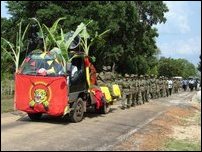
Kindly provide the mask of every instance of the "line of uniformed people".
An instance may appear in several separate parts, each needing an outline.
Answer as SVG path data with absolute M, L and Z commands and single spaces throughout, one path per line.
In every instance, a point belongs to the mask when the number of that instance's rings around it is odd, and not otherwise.
M 109 66 L 103 66 L 103 70 L 101 73 L 97 74 L 97 84 L 100 86 L 107 86 L 109 89 L 111 95 L 114 96 L 112 89 L 112 85 L 114 84 L 118 84 L 122 94 L 122 96 L 120 100 L 121 102 L 121 107 L 122 109 L 129 108 L 132 106 L 144 104 L 145 102 L 149 102 L 149 99 L 154 99 L 162 97 L 167 97 L 170 95 L 169 90 L 169 82 L 167 77 L 161 76 L 157 79 L 156 76 L 152 74 L 151 76 L 147 75 L 141 75 L 139 76 L 135 74 L 125 74 L 124 77 L 120 74 L 115 74 L 111 71 L 111 67 Z M 177 93 L 180 87 L 180 83 L 181 82 L 176 79 L 173 80 L 172 88 L 175 89 L 171 92 Z

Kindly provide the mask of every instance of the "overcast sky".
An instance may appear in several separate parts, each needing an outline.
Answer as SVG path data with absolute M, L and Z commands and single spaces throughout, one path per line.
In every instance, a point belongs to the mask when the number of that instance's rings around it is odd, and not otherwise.
M 158 28 L 159 36 L 156 40 L 157 40 L 157 46 L 160 48 L 161 52 L 160 56 L 175 58 L 175 59 L 179 58 L 183 58 L 196 65 L 198 64 L 200 60 L 199 57 L 201 53 L 201 1 L 164 1 L 167 5 L 169 9 L 169 12 L 165 14 L 168 21 L 164 24 L 160 24 L 154 27 Z M 1 1 L 1 16 L 4 17 L 11 17 L 9 16 L 8 11 L 5 6 L 6 4 L 5 2 Z

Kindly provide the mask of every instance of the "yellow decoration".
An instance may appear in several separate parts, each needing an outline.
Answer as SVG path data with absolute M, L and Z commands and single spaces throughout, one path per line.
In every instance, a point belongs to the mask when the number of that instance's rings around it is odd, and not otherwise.
M 45 52 L 41 54 L 40 56 L 43 60 L 45 58 L 46 52 Z
M 114 95 L 120 97 L 121 97 L 121 92 L 119 86 L 117 84 L 113 84 L 115 85 L 112 85 Z
M 51 61 L 47 61 L 48 64 L 51 65 L 53 61 L 52 59 Z
M 47 74 L 55 73 L 55 71 L 53 67 L 51 69 L 47 70 L 46 69 Z
M 56 59 L 54 60 L 58 63 L 60 62 Z
M 64 110 L 63 116 L 70 112 L 70 110 L 69 106 L 66 106 Z
M 110 93 L 108 87 L 100 87 L 100 88 L 103 94 L 104 92 L 106 99 L 108 103 L 112 101 L 112 98 Z
M 89 88 L 90 86 L 90 80 L 89 67 L 86 67 L 86 77 Z

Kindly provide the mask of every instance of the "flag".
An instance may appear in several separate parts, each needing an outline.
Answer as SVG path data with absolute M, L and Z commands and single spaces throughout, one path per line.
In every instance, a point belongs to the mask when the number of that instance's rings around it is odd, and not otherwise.
M 68 90 L 67 83 L 65 77 L 52 77 L 34 76 L 28 75 L 16 74 L 15 77 L 15 94 L 14 103 L 16 107 L 17 110 L 20 110 L 29 113 L 46 113 L 53 116 L 62 116 L 68 103 Z

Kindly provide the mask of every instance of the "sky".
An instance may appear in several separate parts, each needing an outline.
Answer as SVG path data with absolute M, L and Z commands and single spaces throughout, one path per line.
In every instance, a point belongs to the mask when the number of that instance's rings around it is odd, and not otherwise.
M 161 52 L 160 56 L 175 58 L 175 59 L 182 58 L 186 59 L 190 62 L 197 66 L 200 60 L 199 55 L 200 57 L 201 51 L 201 1 L 163 1 L 165 2 L 169 10 L 169 12 L 165 13 L 165 18 L 166 16 L 167 20 L 165 24 L 159 24 L 155 26 L 158 30 L 159 34 L 159 37 L 155 40 L 157 40 L 157 46 L 160 48 Z
M 155 26 L 158 29 L 159 37 L 156 38 L 158 48 L 159 48 L 161 52 L 159 56 L 159 57 L 163 56 L 168 58 L 169 57 L 176 59 L 181 58 L 183 58 L 194 64 L 196 67 L 200 60 L 200 58 L 199 57 L 201 53 L 201 1 L 164 1 L 164 2 L 168 6 L 169 12 L 165 13 L 165 18 L 166 16 L 167 20 L 165 24 L 159 24 Z M 3 1 L 1 1 L 1 16 L 9 18 L 10 16 L 8 13 L 8 11 L 5 6 L 7 4 Z

